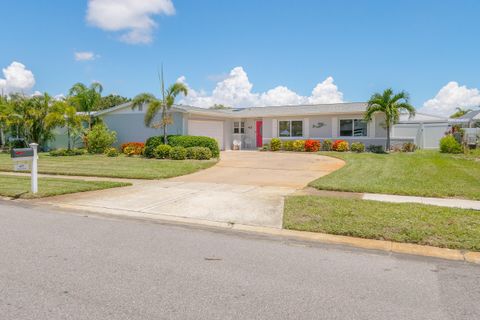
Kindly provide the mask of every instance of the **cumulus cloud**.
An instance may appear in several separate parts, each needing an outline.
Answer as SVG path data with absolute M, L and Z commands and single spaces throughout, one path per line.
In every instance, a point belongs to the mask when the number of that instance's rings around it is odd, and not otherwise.
M 0 78 L 0 92 L 7 94 L 17 92 L 22 92 L 30 90 L 35 84 L 35 79 L 33 74 L 31 70 L 26 69 L 25 65 L 19 62 L 14 61 L 7 67 L 2 69 L 4 78 Z
M 83 51 L 81 52 L 74 52 L 74 59 L 77 61 L 90 61 L 94 60 L 99 57 L 99 56 L 90 51 Z
M 262 93 L 258 93 L 252 92 L 253 85 L 250 81 L 247 74 L 242 67 L 234 67 L 224 79 L 218 82 L 211 94 L 189 88 L 189 94 L 180 101 L 180 103 L 207 108 L 217 104 L 221 104 L 233 107 L 251 107 L 281 105 L 313 104 L 324 103 L 338 103 L 343 102 L 343 95 L 334 83 L 334 79 L 330 77 L 315 86 L 310 96 L 302 96 L 284 86 L 279 86 Z M 186 79 L 183 75 L 177 81 L 184 83 L 188 86 Z
M 158 24 L 154 21 L 153 17 L 160 14 L 171 15 L 175 14 L 175 9 L 171 0 L 89 0 L 86 19 L 88 23 L 103 30 L 114 32 L 122 32 L 119 40 L 133 44 L 150 43 L 152 40 L 152 33 Z
M 441 88 L 434 98 L 430 99 L 424 103 L 423 107 L 420 111 L 424 112 L 448 116 L 454 113 L 457 107 L 463 107 L 467 108 L 479 106 L 480 104 L 480 91 L 475 88 L 468 88 L 465 86 L 460 86 L 456 81 L 451 81 Z

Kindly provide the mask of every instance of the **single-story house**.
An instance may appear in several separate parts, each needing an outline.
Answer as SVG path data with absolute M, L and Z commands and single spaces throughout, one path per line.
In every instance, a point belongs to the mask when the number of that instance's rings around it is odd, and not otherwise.
M 463 129 L 465 134 L 464 137 L 466 143 L 471 146 L 477 146 L 480 142 L 480 109 L 476 110 L 473 110 L 458 118 L 448 120 L 451 125 L 458 125 Z
M 310 139 L 330 140 L 343 139 L 352 142 L 358 141 L 368 145 L 386 145 L 386 132 L 383 114 L 379 113 L 368 124 L 363 118 L 367 103 L 347 103 L 286 106 L 273 106 L 214 110 L 182 105 L 174 105 L 169 112 L 174 122 L 166 128 L 169 134 L 209 136 L 217 140 L 222 150 L 232 149 L 234 144 L 241 142 L 241 149 L 255 149 L 267 143 L 273 138 L 279 138 L 283 140 Z M 421 148 L 438 148 L 438 141 L 449 128 L 448 119 L 424 114 L 418 113 L 414 118 L 410 118 L 406 115 L 402 115 L 400 122 L 391 129 L 391 137 L 392 145 L 407 142 L 413 142 Z M 100 117 L 109 128 L 117 132 L 118 144 L 134 141 L 144 141 L 151 136 L 162 135 L 162 129 L 150 128 L 144 125 L 145 106 L 133 109 L 131 103 L 127 103 L 94 113 L 96 117 Z

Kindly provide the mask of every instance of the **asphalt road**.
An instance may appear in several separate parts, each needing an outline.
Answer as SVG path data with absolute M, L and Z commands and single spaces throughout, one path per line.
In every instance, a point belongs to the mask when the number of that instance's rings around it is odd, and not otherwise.
M 245 234 L 139 221 L 116 219 L 70 213 L 49 212 L 45 209 L 23 207 L 0 201 L 0 319 L 9 319 L 257 319 L 480 319 L 480 267 L 465 263 L 390 254 Z

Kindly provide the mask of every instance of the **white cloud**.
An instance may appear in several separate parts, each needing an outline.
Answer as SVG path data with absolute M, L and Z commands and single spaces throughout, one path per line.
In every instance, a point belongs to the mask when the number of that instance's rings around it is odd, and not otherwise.
M 74 57 L 76 61 L 90 61 L 94 60 L 99 57 L 99 56 L 90 51 L 84 51 L 82 52 L 74 52 Z
M 25 65 L 19 62 L 14 61 L 7 67 L 2 69 L 4 78 L 0 78 L 0 92 L 7 94 L 15 92 L 22 92 L 30 90 L 35 84 L 35 79 L 33 74 L 30 70 L 26 69 Z
M 86 19 L 88 23 L 103 30 L 117 32 L 123 32 L 120 37 L 120 40 L 130 44 L 149 43 L 152 41 L 152 33 L 158 24 L 154 21 L 153 16 L 162 14 L 169 15 L 175 14 L 175 9 L 171 0 L 89 0 Z
M 451 81 L 439 90 L 435 97 L 425 102 L 421 111 L 424 112 L 448 116 L 454 113 L 457 107 L 464 107 L 466 108 L 480 106 L 480 91 L 475 88 L 468 88 L 465 86 L 460 86 L 456 81 Z
M 250 107 L 280 105 L 287 105 L 327 103 L 336 103 L 343 102 L 343 94 L 334 83 L 334 79 L 330 77 L 318 84 L 313 90 L 311 96 L 302 96 L 284 86 L 279 86 L 262 93 L 256 93 L 252 92 L 253 84 L 250 82 L 247 74 L 242 67 L 234 67 L 224 79 L 218 82 L 211 94 L 189 88 L 189 94 L 180 101 L 180 103 L 207 108 L 216 104 L 221 104 L 233 107 Z M 187 84 L 185 76 L 181 76 L 177 81 Z

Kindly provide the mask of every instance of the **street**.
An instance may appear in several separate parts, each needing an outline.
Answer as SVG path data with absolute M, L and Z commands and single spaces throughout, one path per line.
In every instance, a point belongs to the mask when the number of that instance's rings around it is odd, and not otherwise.
M 228 319 L 480 319 L 480 266 L 459 262 L 378 252 L 221 230 L 97 216 L 84 213 L 58 212 L 42 207 L 33 207 L 0 200 L 0 319 L 7 319 Z

